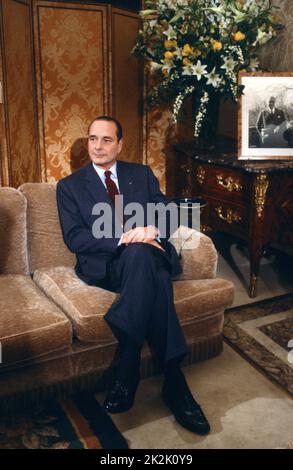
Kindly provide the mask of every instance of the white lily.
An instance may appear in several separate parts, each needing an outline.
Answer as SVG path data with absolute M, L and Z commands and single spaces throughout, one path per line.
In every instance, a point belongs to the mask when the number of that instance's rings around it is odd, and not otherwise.
M 230 6 L 231 10 L 234 14 L 234 21 L 237 23 L 239 23 L 245 20 L 247 16 L 246 12 L 241 11 L 236 8 L 232 6 Z
M 169 3 L 165 1 L 167 0 L 157 0 L 157 8 L 161 10 L 162 11 L 163 11 L 168 8 L 170 8 L 168 4 Z
M 170 72 L 170 71 L 174 65 L 173 62 L 171 62 L 167 63 L 169 62 L 165 63 L 164 64 L 162 67 L 162 71 L 166 71 L 168 74 L 169 76 Z
M 159 70 L 163 68 L 163 64 L 158 63 L 154 61 L 151 61 L 150 64 L 151 72 L 153 72 Z
M 157 25 L 158 22 L 155 18 L 153 21 L 152 19 L 149 23 L 150 27 L 152 28 Z
M 184 66 L 183 69 L 182 75 L 186 75 L 190 76 L 193 75 L 193 72 L 190 65 L 186 65 L 188 66 Z
M 194 75 L 196 76 L 198 81 L 200 80 L 202 76 L 206 75 L 207 73 L 206 69 L 207 65 L 203 65 L 200 60 L 198 60 L 196 65 L 190 65 L 183 67 L 183 75 Z
M 178 19 L 184 16 L 184 11 L 180 10 L 179 10 L 174 17 L 170 20 L 170 24 L 177 23 L 175 22 L 179 20 Z
M 260 29 L 258 29 L 257 36 L 257 37 L 254 43 L 253 42 L 253 46 L 258 45 L 256 44 L 263 45 L 267 42 L 272 38 L 272 34 L 271 32 L 267 33 L 268 32 L 263 31 Z
M 171 38 L 176 38 L 177 36 L 177 34 L 174 29 L 170 24 L 167 30 L 162 33 L 165 35 L 166 35 L 168 40 L 173 39 Z
M 236 66 L 236 62 L 231 58 L 226 58 L 223 65 L 222 64 L 221 68 L 226 70 L 227 72 L 232 71 L 233 71 L 235 66 Z
M 177 5 L 178 6 L 187 6 L 188 4 L 188 0 L 178 0 L 175 2 Z
M 251 58 L 250 61 L 249 66 L 250 70 L 255 71 L 259 68 L 260 64 L 259 60 L 255 57 Z
M 182 48 L 177 48 L 174 50 L 174 54 L 177 58 L 182 59 Z
M 182 6 L 186 6 L 188 4 L 188 0 L 164 0 L 164 2 L 160 2 L 159 0 L 159 3 L 165 3 L 168 8 L 173 9 L 177 9 L 177 7 Z
M 216 14 L 220 16 L 222 16 L 225 12 L 224 6 L 222 5 L 220 5 L 216 7 L 209 7 L 205 8 L 206 10 Z
M 216 88 L 218 87 L 221 82 L 221 78 L 220 77 L 215 71 L 215 66 L 214 68 L 210 73 L 206 74 L 206 78 L 208 78 L 207 85 L 211 84 L 212 85 Z
M 151 15 L 158 12 L 157 11 L 157 10 L 152 9 L 149 9 L 145 10 L 141 10 L 139 13 L 139 14 L 142 18 L 146 18 L 146 17 Z

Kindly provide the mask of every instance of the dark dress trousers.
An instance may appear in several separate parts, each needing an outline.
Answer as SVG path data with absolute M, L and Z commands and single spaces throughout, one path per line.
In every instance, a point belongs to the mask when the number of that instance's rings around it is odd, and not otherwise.
M 57 203 L 64 240 L 69 249 L 76 254 L 77 262 L 75 269 L 78 276 L 88 284 L 99 286 L 112 291 L 120 293 L 119 299 L 112 305 L 104 317 L 119 340 L 119 331 L 130 336 L 141 345 L 147 339 L 162 363 L 178 357 L 182 358 L 187 352 L 187 346 L 175 309 L 173 300 L 172 277 L 181 272 L 180 261 L 174 247 L 168 240 L 170 235 L 168 225 L 165 236 L 159 239 L 165 251 L 146 243 L 118 244 L 121 234 L 108 238 L 95 238 L 91 229 L 98 216 L 92 214 L 93 206 L 98 203 L 106 203 L 111 205 L 112 218 L 111 222 L 114 228 L 115 216 L 115 209 L 106 189 L 91 163 L 85 167 L 59 181 L 57 185 Z M 166 205 L 169 201 L 160 190 L 158 182 L 150 168 L 141 164 L 124 162 L 117 160 L 117 174 L 120 192 L 123 196 L 123 207 L 132 202 L 139 202 L 144 209 L 145 216 L 147 203 L 162 203 Z M 129 219 L 130 215 L 125 215 L 124 223 Z M 158 220 L 154 220 L 152 225 L 157 225 Z
M 291 127 L 284 131 L 283 136 L 284 140 L 286 140 L 288 144 L 288 147 L 293 148 L 293 128 Z

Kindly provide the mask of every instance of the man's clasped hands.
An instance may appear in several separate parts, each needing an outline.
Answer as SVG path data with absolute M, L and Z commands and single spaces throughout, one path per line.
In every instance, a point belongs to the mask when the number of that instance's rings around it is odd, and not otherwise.
M 158 229 L 154 226 L 149 226 L 145 227 L 137 227 L 128 231 L 124 233 L 122 237 L 121 244 L 127 244 L 141 242 L 150 244 L 164 251 L 165 251 L 158 241 L 157 242 L 156 237 L 159 237 L 159 233 Z

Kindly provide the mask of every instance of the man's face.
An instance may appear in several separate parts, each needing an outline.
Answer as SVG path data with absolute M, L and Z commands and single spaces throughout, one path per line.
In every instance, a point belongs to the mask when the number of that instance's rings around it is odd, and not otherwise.
M 271 98 L 269 101 L 269 105 L 270 109 L 273 109 L 275 105 L 275 99 Z
M 119 142 L 117 136 L 117 131 L 116 126 L 114 122 L 108 121 L 99 120 L 92 123 L 89 130 L 88 145 L 88 151 L 91 161 L 98 165 L 100 167 L 106 170 L 110 168 L 115 162 L 122 148 L 122 138 Z

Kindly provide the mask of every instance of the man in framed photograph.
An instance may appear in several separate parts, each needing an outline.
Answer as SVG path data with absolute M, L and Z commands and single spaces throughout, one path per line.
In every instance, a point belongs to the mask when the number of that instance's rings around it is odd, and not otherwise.
M 239 160 L 284 160 L 293 159 L 293 126 L 291 122 L 293 119 L 293 72 L 239 72 L 239 85 L 243 87 L 244 92 L 239 101 L 238 112 L 238 151 L 237 155 Z
M 268 103 L 268 108 L 262 110 L 259 115 L 257 121 L 256 126 L 260 136 L 261 147 L 269 148 L 273 148 L 284 147 L 286 143 L 283 137 L 283 134 L 287 127 L 285 111 L 276 107 L 276 98 L 273 96 L 271 96 Z
M 284 131 L 283 136 L 284 140 L 287 142 L 288 146 L 288 147 L 293 148 L 293 119 L 291 119 L 289 123 L 289 124 L 288 128 Z

